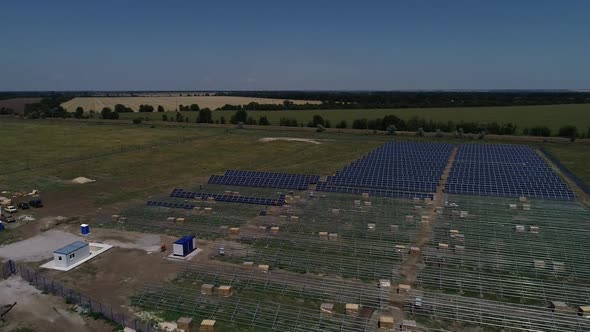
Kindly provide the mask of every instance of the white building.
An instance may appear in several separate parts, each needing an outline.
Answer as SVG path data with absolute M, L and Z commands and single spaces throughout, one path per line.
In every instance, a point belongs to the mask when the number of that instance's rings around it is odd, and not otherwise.
M 80 241 L 76 241 L 69 245 L 54 251 L 54 265 L 57 267 L 61 267 L 66 268 L 71 265 L 90 256 L 90 251 L 89 244 L 85 242 Z

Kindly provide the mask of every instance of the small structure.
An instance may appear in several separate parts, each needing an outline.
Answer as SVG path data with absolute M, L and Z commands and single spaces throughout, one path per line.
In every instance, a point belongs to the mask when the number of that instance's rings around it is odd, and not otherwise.
M 546 266 L 545 261 L 543 260 L 533 260 L 534 268 L 537 269 L 544 269 Z
M 358 316 L 359 310 L 359 304 L 347 303 L 345 306 L 345 311 L 346 315 L 357 316 Z
M 399 226 L 397 225 L 391 224 L 390 226 L 390 230 L 393 232 L 397 232 L 399 230 Z
M 203 284 L 201 287 L 201 294 L 208 295 L 213 295 L 214 287 L 214 285 L 212 284 Z
M 391 286 L 391 281 L 388 279 L 380 279 L 379 282 L 379 288 L 390 288 Z
M 563 262 L 558 262 L 554 261 L 552 262 L 553 266 L 553 272 L 557 273 L 560 272 L 564 272 L 565 270 L 565 266 Z
M 174 217 L 167 217 L 167 222 L 174 222 L 176 218 Z
M 405 220 L 407 222 L 413 222 L 414 220 L 414 216 L 412 215 L 406 215 Z
M 90 233 L 90 228 L 88 224 L 81 224 L 80 226 L 81 230 L 81 234 L 85 236 L 89 235 Z
M 204 210 L 205 214 L 212 214 L 212 208 L 210 207 L 205 207 Z
M 509 204 L 509 209 L 513 210 L 517 208 L 517 204 Z
M 59 267 L 66 268 L 90 256 L 90 251 L 89 244 L 81 241 L 77 241 L 72 243 L 53 252 L 54 260 L 54 266 Z
M 522 206 L 523 210 L 527 211 L 531 209 L 531 208 L 530 204 L 522 204 Z
M 199 331 L 202 332 L 214 332 L 215 330 L 215 326 L 216 322 L 217 321 L 213 320 L 206 319 L 201 322 Z
M 340 209 L 336 208 L 334 208 L 331 210 L 333 214 L 338 214 L 340 213 Z
M 529 226 L 529 233 L 536 234 L 540 233 L 539 232 L 539 227 L 537 226 Z
M 270 228 L 271 232 L 271 233 L 276 234 L 278 233 L 280 228 L 278 226 L 274 226 Z
M 411 291 L 411 286 L 406 284 L 398 284 L 397 292 L 398 294 L 409 293 L 410 289 Z
M 119 215 L 112 215 L 111 217 L 111 221 L 114 222 L 118 222 L 119 220 Z
M 444 243 L 438 243 L 438 249 L 441 250 L 447 250 L 449 246 L 448 244 Z
M 523 196 L 521 196 L 520 198 L 519 196 L 519 201 L 522 202 L 527 202 L 527 198 Z
M 459 214 L 460 218 L 464 218 L 468 216 L 468 211 L 460 211 Z
M 364 205 L 369 207 L 373 205 L 372 204 L 371 201 L 364 201 Z
M 245 261 L 247 262 L 243 262 L 242 266 L 244 270 L 252 271 L 254 267 L 254 262 L 250 261 Z
M 412 255 L 417 256 L 421 254 L 421 249 L 418 247 L 412 246 L 411 248 L 410 246 L 410 250 L 409 254 Z
M 378 327 L 381 329 L 393 330 L 394 328 L 394 318 L 391 316 L 380 316 L 379 319 L 378 323 Z
M 238 235 L 240 231 L 240 228 L 238 227 L 233 227 L 229 228 L 229 234 L 232 235 Z
M 232 295 L 233 291 L 232 287 L 228 285 L 221 285 L 220 287 L 219 285 L 218 292 L 219 296 L 224 297 L 228 297 Z
M 465 249 L 465 247 L 460 245 L 455 245 L 454 248 L 455 253 L 459 254 L 463 254 Z
M 186 219 L 182 217 L 179 217 L 174 221 L 179 222 L 185 222 Z
M 408 332 L 421 331 L 417 329 L 417 324 L 415 320 L 403 320 L 401 326 L 400 326 L 402 331 L 406 332 L 406 331 Z
M 579 306 L 577 311 L 578 315 L 583 317 L 586 318 L 590 318 L 590 305 L 585 305 L 587 306 Z
M 516 232 L 525 232 L 525 226 L 523 225 L 515 225 L 514 229 L 515 229 Z
M 329 233 L 328 235 L 328 239 L 332 241 L 337 241 L 338 239 L 338 234 L 336 233 Z
M 328 237 L 328 232 L 319 232 L 318 234 L 320 239 L 327 239 Z
M 369 197 L 369 193 L 364 193 L 366 192 L 362 193 L 362 198 L 364 199 L 368 199 Z
M 376 226 L 376 224 L 374 223 L 368 223 L 367 226 L 368 230 L 375 230 Z
M 320 306 L 320 313 L 322 314 L 326 314 L 330 315 L 334 313 L 334 304 L 332 303 L 322 303 Z
M 421 222 L 424 223 L 429 223 L 430 221 L 430 216 L 426 215 L 422 215 L 421 218 Z
M 565 312 L 569 311 L 569 308 L 565 302 L 559 301 L 550 301 L 549 304 L 549 308 L 554 312 Z
M 361 206 L 361 200 L 354 200 L 354 205 L 357 206 Z
M 184 257 L 192 252 L 197 249 L 196 237 L 193 235 L 188 235 L 176 240 L 173 244 L 173 255 L 176 256 Z
M 176 323 L 177 325 L 177 329 L 183 332 L 190 332 L 193 326 L 193 318 L 187 317 L 182 317 L 178 319 Z
M 260 264 L 259 266 L 258 264 L 258 270 L 259 270 L 263 273 L 268 273 L 269 269 L 269 265 L 264 264 Z
M 290 218 L 292 222 L 297 222 L 299 221 L 299 217 L 297 216 L 291 216 Z

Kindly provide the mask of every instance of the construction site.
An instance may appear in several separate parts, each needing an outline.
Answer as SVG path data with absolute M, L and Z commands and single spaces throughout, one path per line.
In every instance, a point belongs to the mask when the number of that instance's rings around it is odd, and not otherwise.
M 147 283 L 130 298 L 133 306 L 169 317 L 185 319 L 189 316 L 200 331 L 270 330 L 315 331 L 589 331 L 590 323 L 584 310 L 590 302 L 589 278 L 590 262 L 585 255 L 590 212 L 544 160 L 530 148 L 519 146 L 482 146 L 400 142 L 386 144 L 331 176 L 275 173 L 231 170 L 188 188 L 175 188 L 169 193 L 147 197 L 145 204 L 134 204 L 120 210 L 117 215 L 99 215 L 94 227 L 182 236 L 195 235 L 200 253 L 183 263 L 173 280 Z M 452 183 L 462 183 L 464 192 L 449 194 L 453 189 Z M 480 155 L 466 154 L 461 150 L 478 146 Z M 525 164 L 515 163 L 515 158 L 530 158 Z M 498 177 L 495 181 L 478 175 L 482 173 Z M 458 174 L 457 169 L 467 169 L 469 174 Z

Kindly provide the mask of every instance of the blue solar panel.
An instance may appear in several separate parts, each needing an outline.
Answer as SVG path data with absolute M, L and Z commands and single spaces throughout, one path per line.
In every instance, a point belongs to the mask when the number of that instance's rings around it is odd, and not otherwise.
M 244 186 L 255 187 L 274 188 L 278 188 L 304 190 L 308 189 L 309 185 L 317 183 L 319 180 L 319 175 L 311 175 L 293 174 L 281 173 L 263 172 L 249 171 L 227 170 L 223 176 L 218 176 L 214 175 L 210 177 L 208 183 L 211 184 L 225 185 Z
M 506 145 L 461 144 L 445 188 L 445 192 L 451 194 L 464 194 L 488 196 L 516 197 L 523 196 L 531 198 L 563 200 L 575 200 L 575 195 L 562 180 L 559 176 L 533 149 L 527 146 Z
M 181 189 L 175 189 L 170 193 L 170 197 L 179 198 L 198 198 L 205 200 L 211 197 L 216 201 L 250 204 L 269 205 L 281 206 L 285 204 L 285 195 L 281 195 L 277 198 L 262 198 L 234 195 L 202 193 L 184 191 Z M 184 208 L 191 209 L 195 206 L 191 204 L 168 203 L 164 203 L 164 205 L 157 205 L 176 208 Z M 149 200 L 146 205 L 151 205 Z

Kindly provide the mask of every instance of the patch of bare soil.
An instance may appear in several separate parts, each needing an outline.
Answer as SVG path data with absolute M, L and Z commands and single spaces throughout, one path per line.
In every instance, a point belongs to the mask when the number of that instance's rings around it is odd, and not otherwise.
M 66 304 L 64 300 L 60 297 L 44 294 L 40 291 L 19 277 L 14 276 L 8 279 L 0 281 L 0 306 L 7 304 L 17 303 L 4 317 L 4 322 L 0 321 L 0 331 L 10 331 L 22 329 L 29 329 L 35 331 L 57 332 L 68 331 L 112 331 L 114 328 L 103 321 L 81 316 L 74 311 L 72 306 Z
M 262 142 L 283 141 L 303 142 L 308 143 L 315 144 L 317 145 L 322 143 L 316 140 L 312 139 L 301 138 L 283 137 L 263 137 L 265 138 L 261 138 L 258 140 Z

